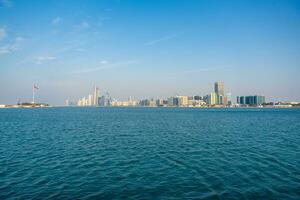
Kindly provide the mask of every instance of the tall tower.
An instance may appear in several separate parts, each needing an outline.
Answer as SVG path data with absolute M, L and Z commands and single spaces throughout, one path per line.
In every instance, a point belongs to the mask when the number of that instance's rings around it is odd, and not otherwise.
M 94 87 L 93 100 L 92 105 L 95 106 L 99 105 L 98 104 L 98 99 L 100 95 L 100 94 L 99 90 L 97 86 Z
M 214 89 L 215 89 L 215 93 L 218 95 L 220 95 L 224 96 L 224 83 L 222 82 L 215 82 Z

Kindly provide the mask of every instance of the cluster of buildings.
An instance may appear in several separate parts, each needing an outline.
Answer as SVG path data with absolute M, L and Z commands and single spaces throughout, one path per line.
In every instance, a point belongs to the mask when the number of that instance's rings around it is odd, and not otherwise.
M 224 90 L 224 83 L 222 82 L 215 82 L 214 87 L 214 92 L 213 92 L 208 95 L 204 97 L 205 101 L 208 105 L 231 105 L 231 100 L 230 98 L 228 102 L 228 96 L 225 95 Z
M 139 102 L 134 100 L 133 101 L 131 97 L 126 101 L 119 101 L 111 97 L 107 91 L 104 95 L 101 95 L 99 88 L 96 86 L 95 85 L 93 93 L 79 99 L 76 104 L 78 106 L 104 106 L 102 107 L 111 106 L 138 106 L 139 104 Z M 69 103 L 69 100 L 66 100 L 66 106 L 73 105 Z
M 203 97 L 201 96 L 186 96 L 178 95 L 167 98 L 167 100 L 162 99 L 154 100 L 153 99 L 149 100 L 144 100 L 140 101 L 140 105 L 143 106 L 148 106 L 153 107 L 157 106 L 172 107 L 222 107 L 229 106 L 232 104 L 230 94 L 226 95 L 225 96 L 224 89 L 224 83 L 222 82 L 216 82 L 214 86 L 215 91 Z
M 236 103 L 232 102 L 231 93 L 225 94 L 224 86 L 224 82 L 214 82 L 214 91 L 207 95 L 203 96 L 188 96 L 178 95 L 170 97 L 166 99 L 153 99 L 133 100 L 130 96 L 127 101 L 119 101 L 110 97 L 109 93 L 105 93 L 105 94 L 101 96 L 99 88 L 95 86 L 92 94 L 90 94 L 85 97 L 79 99 L 76 104 L 78 106 L 121 106 L 125 107 L 129 106 L 134 107 L 134 106 L 155 107 L 239 107 L 258 106 L 262 106 L 265 102 L 265 97 L 260 95 L 244 96 L 238 96 Z
M 90 94 L 86 97 L 80 98 L 77 103 L 78 106 L 97 106 L 99 105 L 99 101 L 100 91 L 98 87 L 96 85 L 94 88 L 93 94 Z M 69 103 L 67 99 L 66 104 L 68 104 Z

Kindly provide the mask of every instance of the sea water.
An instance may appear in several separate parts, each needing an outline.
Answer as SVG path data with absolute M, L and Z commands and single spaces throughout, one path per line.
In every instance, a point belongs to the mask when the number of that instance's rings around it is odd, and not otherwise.
M 300 199 L 300 109 L 210 109 L 176 108 L 75 108 L 0 109 L 0 199 L 296 199 Z

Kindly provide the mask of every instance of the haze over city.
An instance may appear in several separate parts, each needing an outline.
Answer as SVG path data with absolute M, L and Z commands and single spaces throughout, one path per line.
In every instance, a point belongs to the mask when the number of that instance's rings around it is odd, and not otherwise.
M 204 95 L 212 92 L 214 81 L 223 81 L 226 86 L 225 90 L 234 96 L 256 94 L 266 95 L 267 100 L 300 101 L 299 79 L 300 69 L 300 1 L 160 1 L 126 1 L 120 0 L 108 1 L 32 1 L 2 0 L 0 4 L 0 104 L 10 104 L 19 101 L 32 101 L 32 84 L 36 83 L 41 87 L 37 93 L 37 100 L 55 105 L 64 104 L 65 99 L 75 100 L 90 92 L 96 84 L 103 93 L 107 91 L 115 98 L 126 99 L 130 96 L 137 99 L 148 98 L 164 98 L 178 94 L 183 95 Z

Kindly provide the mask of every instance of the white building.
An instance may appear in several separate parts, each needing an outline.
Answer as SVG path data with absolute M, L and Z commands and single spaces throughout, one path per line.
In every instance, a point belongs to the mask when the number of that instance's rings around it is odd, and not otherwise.
M 98 100 L 100 96 L 100 91 L 98 87 L 96 86 L 94 87 L 93 100 L 92 105 L 94 106 L 98 106 L 99 103 Z

